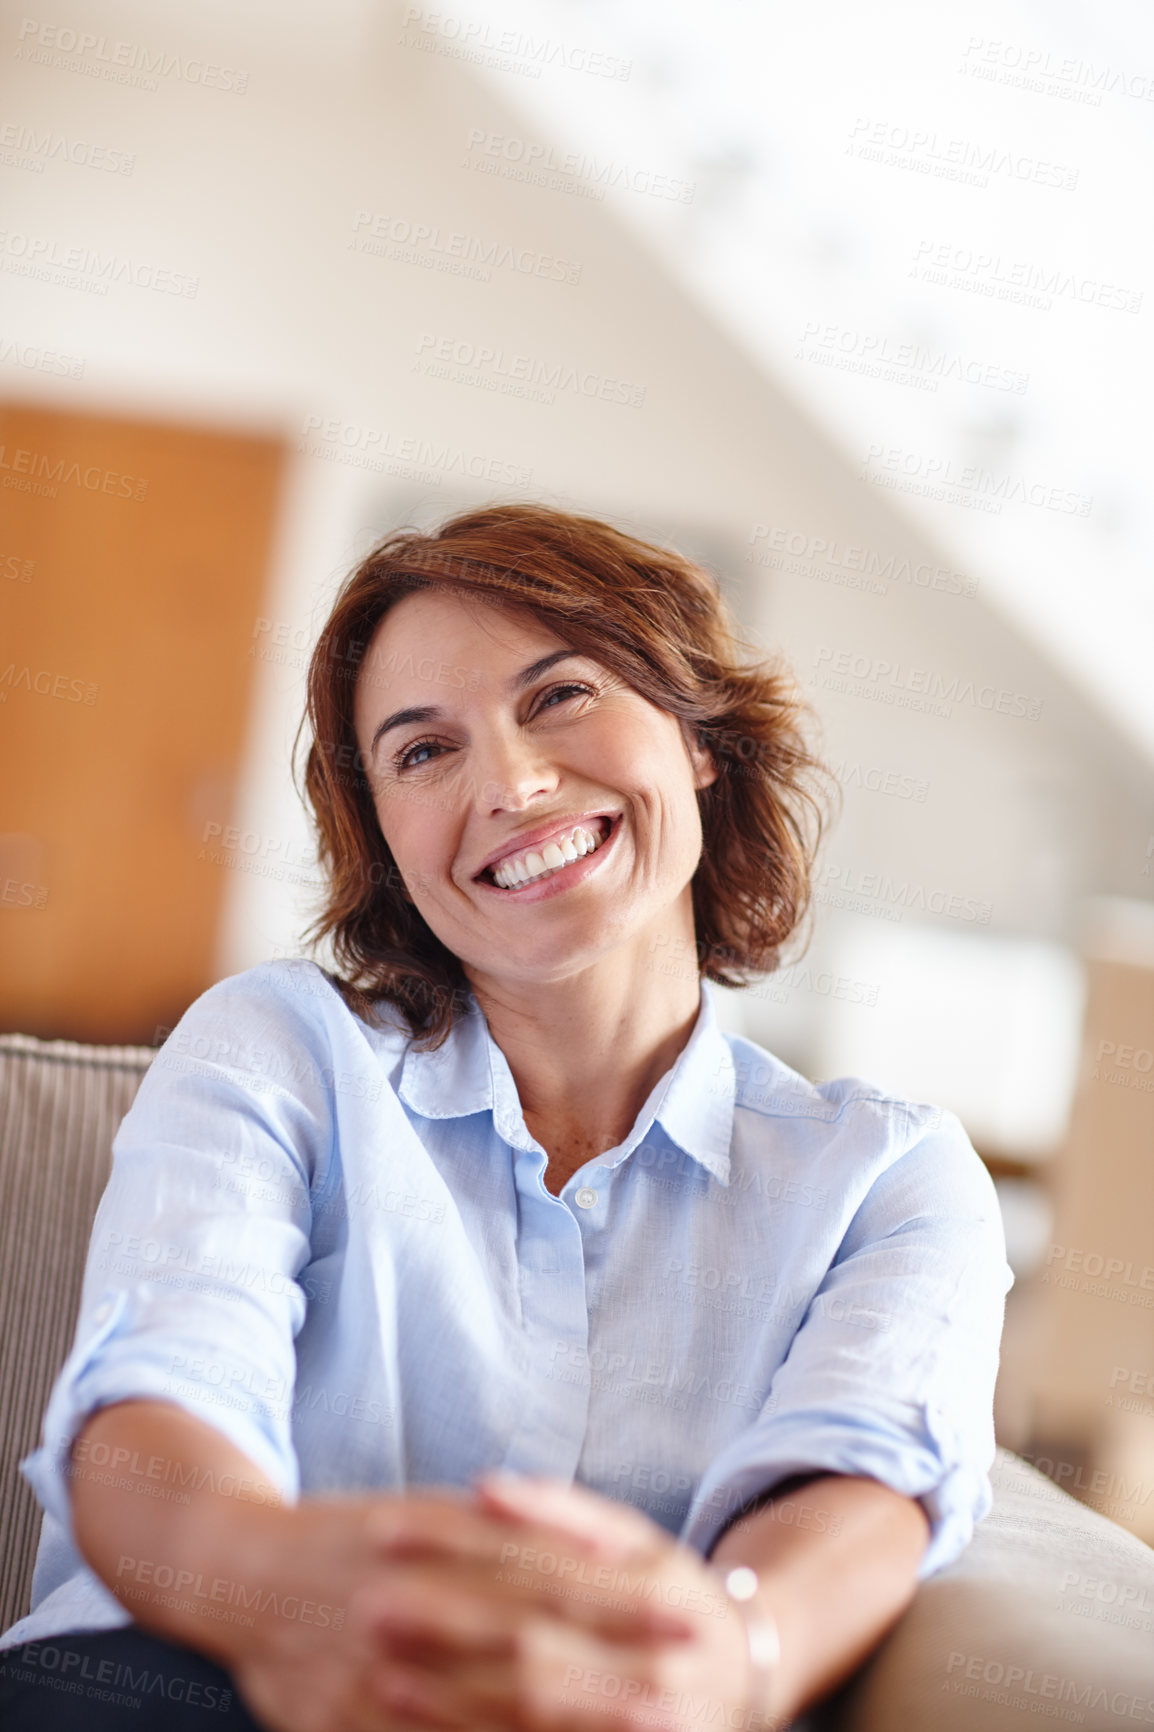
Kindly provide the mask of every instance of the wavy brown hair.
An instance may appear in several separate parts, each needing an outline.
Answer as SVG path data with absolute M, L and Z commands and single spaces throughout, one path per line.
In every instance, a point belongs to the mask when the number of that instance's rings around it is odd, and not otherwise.
M 414 590 L 435 587 L 528 612 L 573 648 L 594 658 L 655 705 L 681 719 L 718 764 L 719 777 L 698 793 L 704 848 L 692 882 L 698 973 L 726 987 L 743 987 L 778 966 L 782 947 L 809 909 L 813 863 L 826 818 L 827 772 L 805 737 L 812 714 L 787 670 L 748 645 L 713 576 L 690 560 L 595 519 L 522 502 L 473 510 L 455 516 L 431 533 L 403 528 L 382 540 L 343 582 L 310 660 L 305 718 L 312 732 L 304 779 L 326 883 L 323 907 L 304 935 L 315 942 L 329 936 L 339 969 L 328 974 L 353 1012 L 373 1023 L 375 1000 L 395 1005 L 422 1047 L 440 1047 L 470 995 L 461 962 L 434 934 L 412 903 L 380 828 L 353 726 L 354 689 L 360 665 L 377 628 L 392 606 Z

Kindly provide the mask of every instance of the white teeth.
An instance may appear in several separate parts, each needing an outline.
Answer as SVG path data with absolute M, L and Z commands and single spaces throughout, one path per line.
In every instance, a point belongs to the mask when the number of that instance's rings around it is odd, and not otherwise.
M 545 844 L 542 851 L 530 850 L 523 856 L 505 860 L 493 872 L 494 881 L 502 888 L 515 887 L 553 872 L 595 850 L 601 845 L 604 838 L 594 831 L 577 825 L 570 834 Z

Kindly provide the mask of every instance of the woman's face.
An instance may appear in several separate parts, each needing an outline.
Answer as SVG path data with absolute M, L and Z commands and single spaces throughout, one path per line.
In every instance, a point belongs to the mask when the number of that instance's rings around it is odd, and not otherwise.
M 703 845 L 695 790 L 714 781 L 717 768 L 672 715 L 656 707 L 593 658 L 577 652 L 530 614 L 431 588 L 407 595 L 384 617 L 361 663 L 353 719 L 380 826 L 413 903 L 437 937 L 462 961 L 468 979 L 563 980 L 624 946 L 634 946 L 641 967 L 672 934 L 692 937 L 691 882 Z M 479 876 L 497 855 L 524 854 L 533 845 L 552 875 L 511 890 Z M 578 820 L 603 841 L 596 850 L 571 862 L 569 842 L 562 850 L 563 868 L 532 833 L 544 828 L 567 836 Z M 564 654 L 554 665 L 534 669 L 534 663 Z

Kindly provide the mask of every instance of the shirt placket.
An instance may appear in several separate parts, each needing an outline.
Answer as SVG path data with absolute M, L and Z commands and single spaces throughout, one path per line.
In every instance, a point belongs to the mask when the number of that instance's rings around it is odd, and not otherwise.
M 587 1425 L 590 1394 L 589 1329 L 583 1236 L 574 1205 L 551 1194 L 543 1187 L 546 1153 L 524 1130 L 507 1123 L 497 1127 L 512 1148 L 519 1209 L 517 1256 L 521 1294 L 523 1360 L 527 1371 L 521 1411 L 515 1423 L 504 1465 L 509 1471 L 544 1474 L 572 1480 L 581 1454 Z

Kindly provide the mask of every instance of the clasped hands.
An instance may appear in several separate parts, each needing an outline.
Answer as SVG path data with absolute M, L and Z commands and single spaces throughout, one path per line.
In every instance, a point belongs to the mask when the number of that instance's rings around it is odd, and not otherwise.
M 756 1724 L 744 1714 L 751 1674 L 745 1623 L 724 1592 L 723 1577 L 641 1512 L 588 1490 L 556 1480 L 500 1475 L 481 1477 L 473 1492 L 418 1493 L 371 1500 L 362 1517 L 373 1567 L 362 1570 L 347 1599 L 343 1634 L 331 1651 L 335 1690 L 320 1689 L 334 1713 L 295 1712 L 292 1676 L 300 1663 L 303 1695 L 311 1696 L 331 1661 L 323 1649 L 314 1649 L 306 1683 L 303 1651 L 281 1648 L 278 1664 L 237 1678 L 251 1707 L 268 1711 L 268 1725 L 332 1732 L 592 1732 L 641 1727 L 650 1732 L 704 1732 Z M 347 1666 L 356 1650 L 355 1685 Z
M 582 1488 L 555 1481 L 496 1475 L 479 1480 L 473 1507 L 429 1499 L 406 1500 L 378 1516 L 381 1542 L 391 1557 L 410 1566 L 389 1589 L 365 1589 L 349 1613 L 380 1641 L 392 1663 L 382 1687 L 391 1712 L 422 1726 L 477 1728 L 607 1728 L 613 1721 L 675 1732 L 690 1725 L 705 1703 L 741 1709 L 749 1664 L 744 1625 L 730 1606 L 718 1575 L 641 1512 Z

